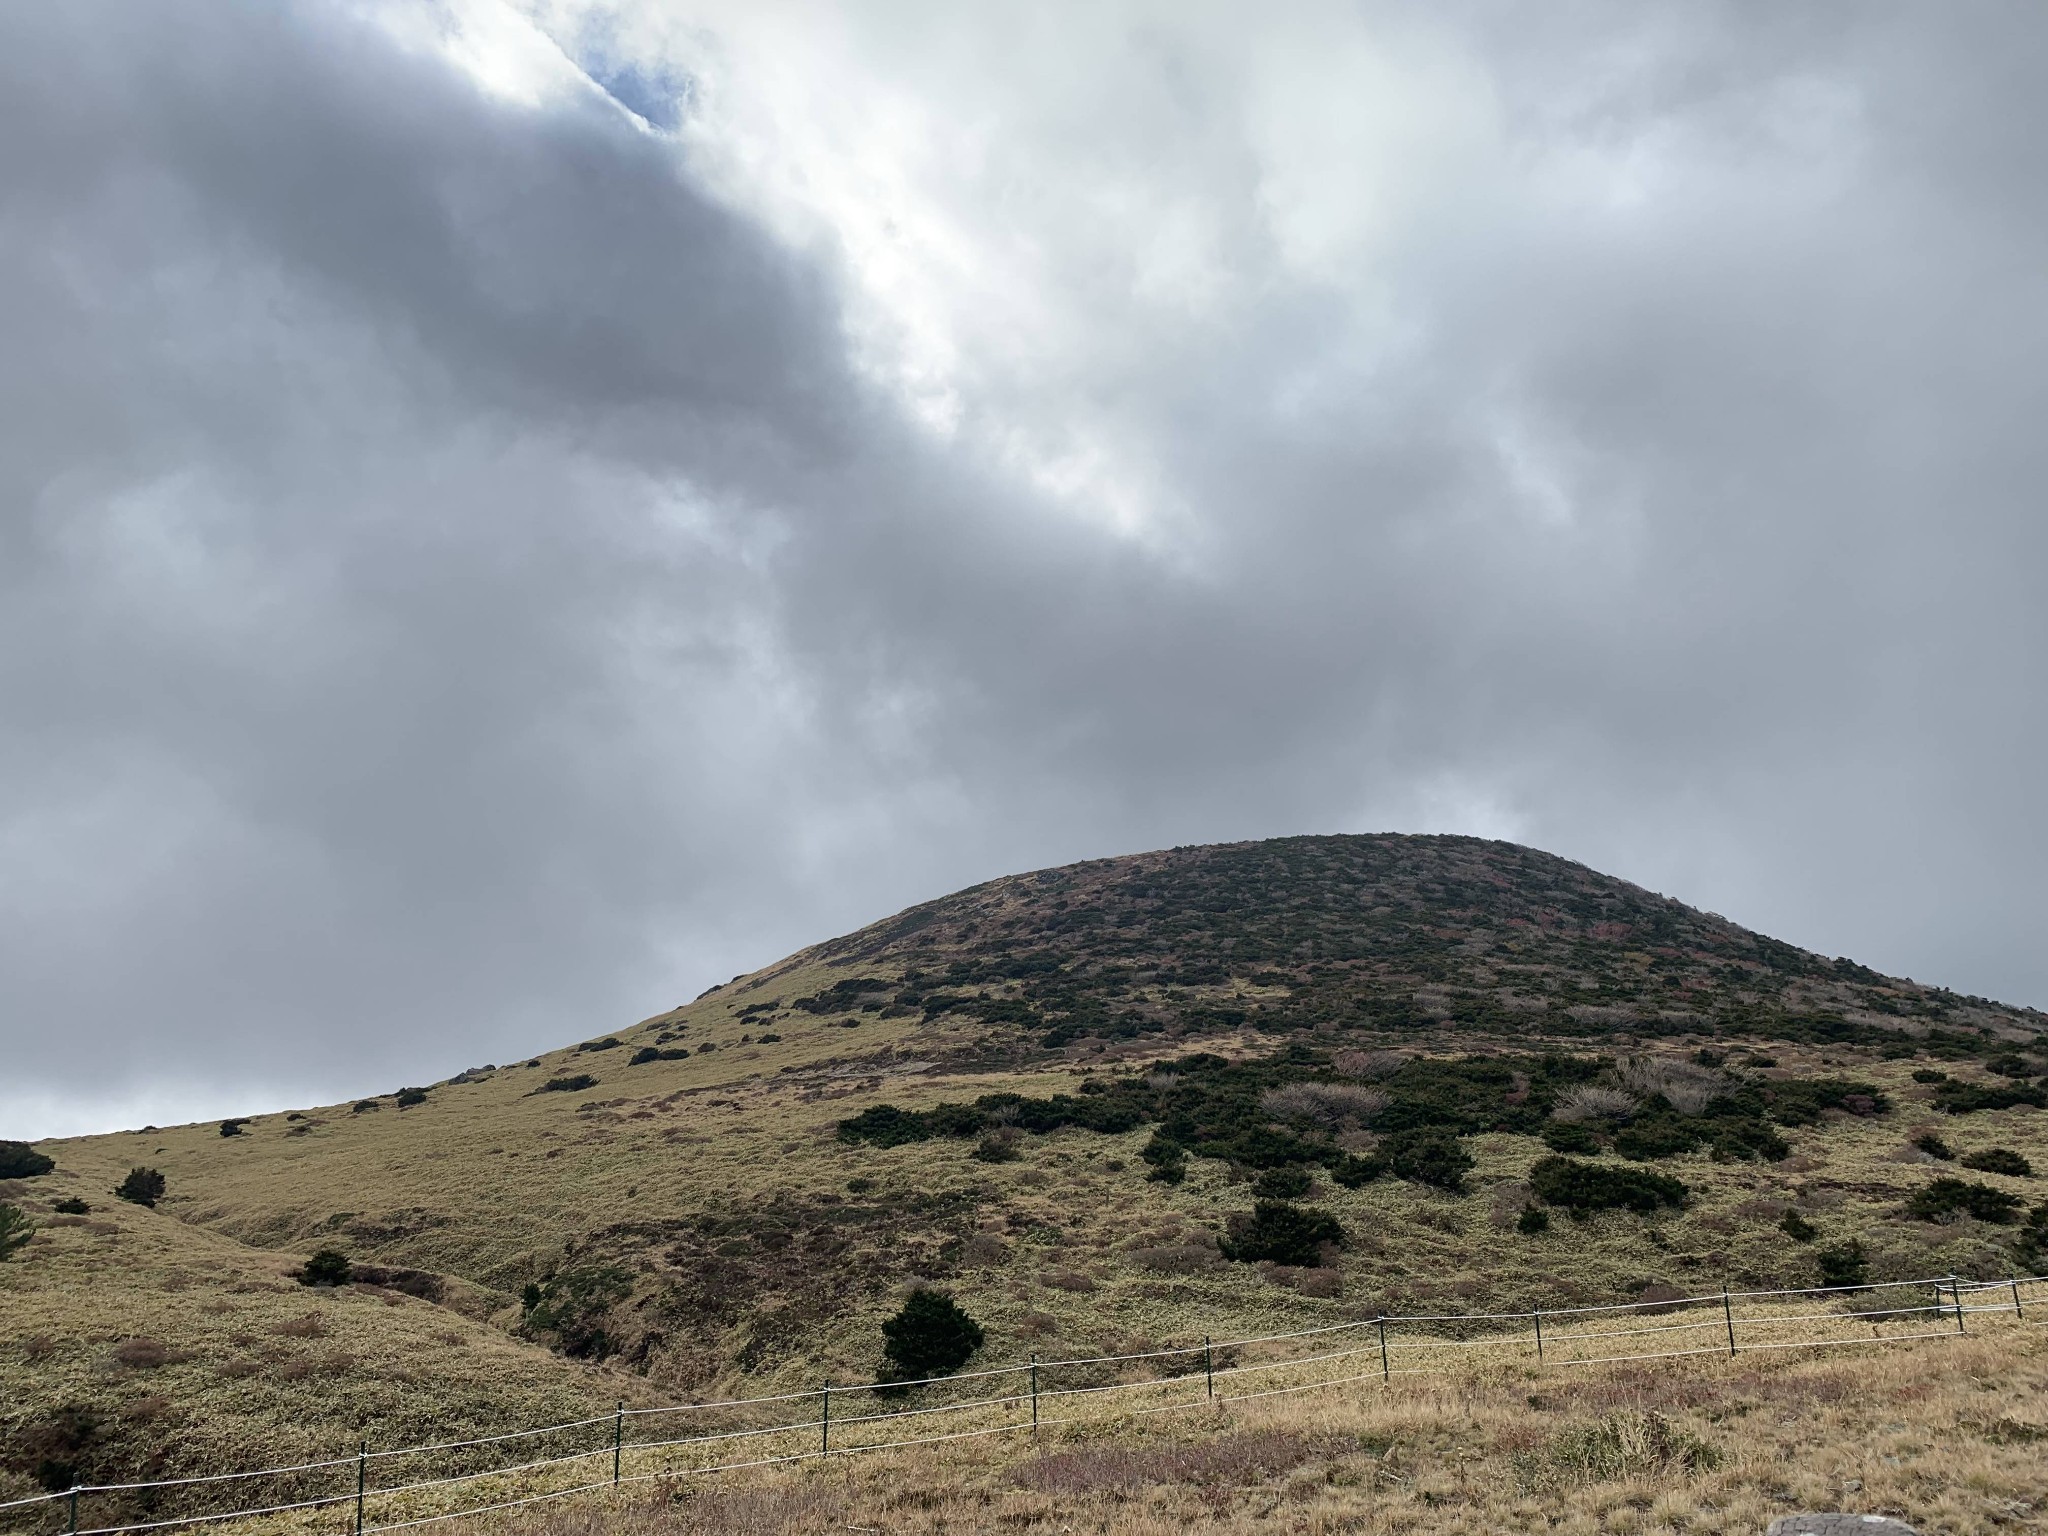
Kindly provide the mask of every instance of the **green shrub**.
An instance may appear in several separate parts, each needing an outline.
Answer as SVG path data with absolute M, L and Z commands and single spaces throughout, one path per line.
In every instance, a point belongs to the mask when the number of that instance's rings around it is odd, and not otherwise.
M 2018 1196 L 1982 1183 L 1944 1177 L 1936 1179 L 1913 1195 L 1907 1204 L 1907 1213 L 1916 1220 L 1941 1222 L 1964 1214 L 1992 1224 L 2012 1224 L 2023 1204 Z
M 577 1053 L 586 1053 L 603 1051 L 620 1048 L 623 1042 L 614 1037 L 608 1037 L 599 1040 L 580 1043 L 576 1048 Z
M 1888 1097 L 1874 1085 L 1858 1081 L 1835 1079 L 1789 1079 L 1769 1083 L 1763 1091 L 1771 1119 L 1782 1125 L 1798 1126 L 1819 1124 L 1825 1110 L 1837 1110 L 1860 1117 L 1886 1114 L 1891 1107 Z
M 2014 1052 L 2005 1052 L 1988 1057 L 1984 1063 L 1985 1069 L 1995 1074 L 2013 1079 L 2022 1079 L 2034 1075 L 2033 1070 L 2025 1058 Z
M 74 1215 L 89 1214 L 92 1208 L 88 1202 L 75 1196 L 55 1200 L 52 1208 L 56 1213 Z
M 1250 1217 L 1233 1218 L 1233 1232 L 1219 1245 L 1226 1258 L 1241 1262 L 1267 1261 L 1295 1267 L 1314 1267 L 1322 1264 L 1322 1244 L 1344 1247 L 1345 1237 L 1341 1224 L 1329 1212 L 1306 1210 L 1282 1201 L 1258 1200 Z
M 1601 1139 L 1592 1126 L 1584 1121 L 1551 1121 L 1542 1128 L 1540 1136 L 1545 1145 L 1558 1153 L 1591 1154 L 1600 1151 Z
M 971 1155 L 977 1161 L 993 1164 L 1017 1161 L 1021 1156 L 1016 1132 L 1005 1128 L 982 1136 Z
M 538 1302 L 526 1309 L 525 1324 L 530 1329 L 554 1333 L 562 1352 L 576 1358 L 601 1359 L 615 1352 L 616 1346 L 604 1326 L 611 1307 L 631 1294 L 632 1276 L 623 1269 L 605 1266 L 563 1270 L 541 1282 Z
M 1912 1079 L 1916 1084 L 1931 1085 L 1949 1081 L 1949 1074 L 1938 1069 L 1915 1069 L 1911 1075 Z
M 1421 1131 L 1390 1136 L 1381 1145 L 1380 1154 L 1396 1177 L 1457 1193 L 1464 1190 L 1464 1175 L 1474 1166 L 1473 1160 L 1454 1136 L 1440 1132 Z
M 1796 1242 L 1804 1243 L 1813 1240 L 1818 1230 L 1795 1210 L 1787 1209 L 1779 1223 L 1780 1230 Z
M 1524 1207 L 1517 1220 L 1517 1230 L 1525 1235 L 1535 1235 L 1548 1231 L 1550 1226 L 1549 1212 L 1541 1207 L 1532 1204 Z
M 2023 1155 L 2006 1148 L 1993 1148 L 1963 1156 L 1959 1162 L 1962 1167 L 1969 1170 L 2018 1177 L 2032 1177 L 2031 1163 Z
M 336 1249 L 324 1248 L 313 1253 L 299 1273 L 298 1277 L 300 1284 L 336 1286 L 348 1283 L 351 1275 L 351 1265 L 347 1257 Z
M 1311 1188 L 1312 1178 L 1307 1168 L 1299 1164 L 1290 1164 L 1277 1168 L 1264 1170 L 1254 1179 L 1252 1188 L 1254 1195 L 1265 1199 L 1288 1200 L 1305 1196 Z
M 541 1285 L 535 1282 L 527 1282 L 522 1289 L 521 1304 L 523 1313 L 530 1313 L 543 1302 L 544 1295 Z
M 597 1085 L 598 1079 L 588 1073 L 552 1077 L 531 1092 L 535 1093 L 552 1092 L 570 1092 L 586 1090 Z
M 51 1172 L 56 1166 L 52 1158 L 35 1150 L 31 1144 L 19 1141 L 0 1141 L 0 1179 L 19 1179 L 35 1177 Z
M 1340 1186 L 1353 1189 L 1362 1187 L 1382 1176 L 1388 1169 L 1384 1159 L 1377 1156 L 1365 1157 L 1347 1153 L 1331 1167 L 1331 1176 Z
M 984 1342 L 984 1330 L 951 1297 L 932 1289 L 915 1289 L 899 1312 L 882 1323 L 884 1367 L 880 1379 L 895 1382 L 912 1382 L 954 1374 Z
M 129 1202 L 153 1208 L 166 1192 L 166 1178 L 157 1170 L 135 1166 L 114 1191 L 117 1197 Z
M 1912 1138 L 1911 1145 L 1926 1154 L 1939 1160 L 1946 1161 L 1953 1160 L 1955 1155 L 1953 1151 L 1943 1139 L 1932 1131 L 1921 1133 Z
M 1530 1172 L 1530 1186 L 1543 1201 L 1576 1213 L 1622 1208 L 1648 1215 L 1663 1205 L 1682 1209 L 1690 1199 L 1687 1187 L 1677 1179 L 1634 1168 L 1615 1168 L 1553 1156 L 1539 1160 Z
M 1934 1100 L 1937 1108 L 1954 1115 L 2019 1107 L 2048 1108 L 2048 1091 L 2036 1086 L 2021 1084 L 1997 1086 L 1952 1081 L 1936 1086 Z
M 240 1119 L 228 1119 L 219 1124 L 219 1134 L 222 1138 L 239 1136 L 243 1134 L 242 1127 L 245 1122 Z
M 4 1262 L 31 1241 L 37 1229 L 35 1225 L 19 1207 L 8 1203 L 0 1203 L 0 1262 Z
M 692 1053 L 689 1047 L 676 1047 L 664 1048 L 651 1045 L 647 1045 L 636 1049 L 628 1059 L 628 1065 L 639 1065 L 658 1061 L 687 1059 Z
M 1859 1286 L 1868 1282 L 1868 1256 L 1859 1240 L 1850 1239 L 1816 1251 L 1814 1256 L 1822 1285 L 1829 1288 Z
M 427 1102 L 429 1092 L 423 1087 L 402 1087 L 394 1096 L 395 1105 L 402 1110 Z
M 2048 1202 L 2043 1202 L 2033 1208 L 2016 1239 L 2013 1250 L 2015 1259 L 2024 1274 L 2039 1276 L 2048 1268 Z

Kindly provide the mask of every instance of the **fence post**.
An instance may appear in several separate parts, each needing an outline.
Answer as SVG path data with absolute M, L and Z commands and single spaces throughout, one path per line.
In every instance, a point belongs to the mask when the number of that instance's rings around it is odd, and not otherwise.
M 1533 1314 L 1535 1329 L 1535 1342 L 1539 1365 L 1544 1364 L 1544 1347 L 1542 1331 L 1542 1314 L 1539 1310 Z
M 366 1439 L 359 1443 L 358 1469 L 355 1506 L 355 1536 L 361 1536 L 364 1529 L 364 1502 L 365 1496 L 367 1443 Z
M 828 1380 L 821 1389 L 821 1457 L 829 1455 L 829 1395 L 830 1389 Z
M 1038 1361 L 1034 1352 L 1031 1357 L 1030 1372 L 1031 1418 L 1034 1441 L 1039 1435 Z
M 2018 1277 L 2012 1277 L 2011 1287 L 2016 1320 L 2023 1320 L 2023 1315 Z
M 1211 1337 L 1205 1335 L 1204 1346 L 1205 1380 L 1207 1397 L 1213 1400 L 1214 1396 L 1213 1347 Z
M 1379 1336 L 1380 1351 L 1382 1356 L 1383 1383 L 1390 1380 L 1390 1373 L 1385 1315 L 1381 1312 L 1376 1319 Z
M 620 1484 L 621 1475 L 623 1413 L 623 1402 L 619 1401 L 615 1414 L 614 1455 L 613 1479 L 615 1488 Z
M 1722 1286 L 1722 1296 L 1724 1307 L 1724 1315 L 1730 1358 L 1736 1354 L 1736 1340 L 1732 1314 L 1732 1304 L 1726 1282 Z
M 1960 1281 L 1958 1276 L 1952 1275 L 1949 1280 L 1952 1296 L 1955 1304 L 1957 1328 L 1959 1334 L 1966 1333 L 1963 1305 L 1960 1290 Z
M 74 1536 L 78 1529 L 78 1486 L 74 1483 L 68 1493 L 69 1517 L 69 1532 Z

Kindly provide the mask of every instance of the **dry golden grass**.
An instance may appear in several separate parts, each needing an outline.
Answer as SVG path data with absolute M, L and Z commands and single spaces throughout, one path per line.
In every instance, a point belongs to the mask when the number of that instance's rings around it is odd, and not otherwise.
M 85 1480 L 133 1480 L 284 1463 L 334 1455 L 366 1436 L 384 1444 L 606 1411 L 618 1397 L 646 1392 L 638 1377 L 578 1367 L 448 1307 L 369 1287 L 311 1290 L 287 1278 L 293 1261 L 109 1198 L 61 1173 L 12 1187 L 11 1197 L 38 1213 L 42 1229 L 28 1249 L 0 1269 L 0 1425 L 11 1453 L 73 1458 L 66 1446 L 46 1443 L 54 1415 L 82 1415 L 96 1427 L 75 1458 Z M 0 1468 L 0 1499 L 35 1493 L 31 1464 Z M 75 1191 L 95 1206 L 88 1216 L 50 1216 L 48 1201 Z
M 600 1494 L 454 1523 L 467 1536 L 754 1536 L 851 1530 L 913 1536 L 985 1530 L 1159 1536 L 1185 1532 L 1402 1533 L 1453 1536 L 1535 1531 L 1695 1536 L 1760 1532 L 1774 1515 L 1805 1509 L 1890 1513 L 1945 1536 L 1981 1536 L 2033 1528 L 2044 1495 L 2040 1454 L 2048 1439 L 2048 1349 L 2038 1328 L 2006 1322 L 1972 1337 L 1818 1356 L 1774 1354 L 1541 1371 L 1526 1363 L 1486 1362 L 1437 1378 L 1366 1384 L 1166 1416 L 1103 1415 L 1028 1438 L 967 1441 L 658 1484 L 654 1493 Z

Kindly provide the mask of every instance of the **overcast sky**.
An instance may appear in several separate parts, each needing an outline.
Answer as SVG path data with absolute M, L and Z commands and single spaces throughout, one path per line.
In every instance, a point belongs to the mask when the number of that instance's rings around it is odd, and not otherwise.
M 790 6 L 768 3 L 63 3 L 0 11 L 0 1137 L 173 1121 L 381 1091 L 613 1029 L 804 944 L 987 876 L 1119 851 L 1309 831 L 1458 830 L 1531 842 L 1828 953 L 2002 999 L 2048 1006 L 2048 522 L 2047 18 L 2036 5 L 1613 4 Z

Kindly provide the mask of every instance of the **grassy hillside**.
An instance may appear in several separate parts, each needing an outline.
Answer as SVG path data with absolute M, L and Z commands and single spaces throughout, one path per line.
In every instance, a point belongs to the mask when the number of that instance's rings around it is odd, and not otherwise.
M 1852 1238 L 1871 1277 L 2004 1274 L 2030 1254 L 2026 1213 L 2045 1197 L 2032 1175 L 1960 1167 L 1994 1148 L 2048 1171 L 2039 1015 L 1914 985 L 1783 945 L 1570 863 L 1509 845 L 1456 838 L 1341 837 L 1177 850 L 1007 878 L 908 911 L 605 1037 L 419 1089 L 295 1114 L 45 1143 L 60 1171 L 16 1186 L 47 1229 L 0 1274 L 6 1473 L 25 1485 L 53 1414 L 76 1401 L 117 1423 L 136 1400 L 207 1432 L 161 1453 L 191 1464 L 232 1444 L 322 1445 L 400 1429 L 376 1392 L 223 1395 L 206 1373 L 279 1324 L 318 1309 L 334 1343 L 270 1348 L 338 1354 L 415 1416 L 514 1423 L 622 1395 L 769 1389 L 874 1373 L 879 1322 L 918 1281 L 944 1283 L 987 1328 L 989 1358 L 1116 1349 L 1393 1311 L 1567 1304 L 1718 1284 L 1810 1284 Z M 440 1302 L 343 1290 L 312 1301 L 281 1274 L 321 1246 L 438 1279 Z M 118 1234 L 48 1224 L 51 1194 L 106 1191 L 138 1164 L 162 1170 L 169 1190 L 155 1212 L 117 1207 Z M 1259 1200 L 1336 1220 L 1338 1244 L 1269 1248 L 1245 1225 Z M 1646 1208 L 1574 1213 L 1593 1169 L 1677 1182 Z M 133 1331 L 195 1357 L 134 1374 L 104 1357 Z M 108 1441 L 106 1472 L 152 1439 Z M 464 1384 L 519 1383 L 493 1403 Z M 434 1392 L 403 1389 L 425 1367 Z

